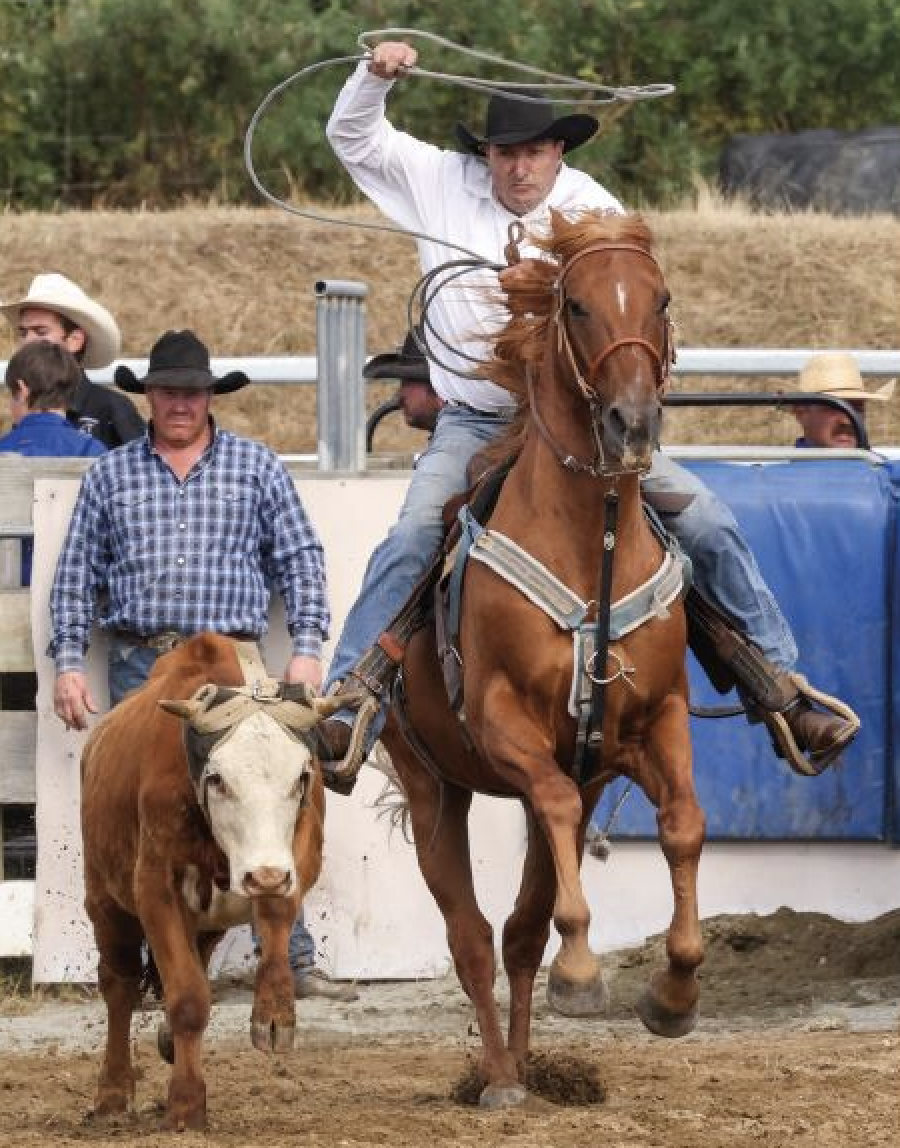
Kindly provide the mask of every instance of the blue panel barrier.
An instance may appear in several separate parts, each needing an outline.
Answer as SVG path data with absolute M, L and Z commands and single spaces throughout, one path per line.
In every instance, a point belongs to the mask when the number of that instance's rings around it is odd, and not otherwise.
M 749 726 L 743 717 L 691 720 L 698 796 L 706 813 L 709 839 L 779 839 L 900 841 L 898 768 L 893 757 L 900 729 L 900 698 L 893 696 L 895 682 L 900 682 L 900 654 L 894 630 L 900 561 L 896 524 L 900 467 L 843 459 L 755 465 L 699 461 L 688 465 L 731 507 L 794 631 L 800 651 L 799 668 L 814 685 L 847 701 L 859 712 L 863 728 L 839 765 L 818 778 L 799 778 L 773 753 L 764 726 Z M 613 828 L 614 837 L 656 837 L 655 811 L 636 789 L 620 811 Z M 738 699 L 717 694 L 691 657 L 690 676 L 692 702 L 702 706 L 723 706 Z M 598 805 L 592 824 L 603 829 L 621 787 L 618 782 Z

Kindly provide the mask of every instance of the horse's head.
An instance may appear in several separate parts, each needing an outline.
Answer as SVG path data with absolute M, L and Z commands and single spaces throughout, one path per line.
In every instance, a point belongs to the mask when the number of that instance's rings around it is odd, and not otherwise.
M 672 355 L 671 324 L 668 315 L 669 294 L 660 269 L 652 253 L 650 232 L 639 218 L 588 216 L 574 223 L 554 217 L 553 241 L 560 267 L 555 287 L 555 369 L 585 402 L 595 454 L 604 473 L 645 470 L 659 441 L 662 393 L 667 382 Z

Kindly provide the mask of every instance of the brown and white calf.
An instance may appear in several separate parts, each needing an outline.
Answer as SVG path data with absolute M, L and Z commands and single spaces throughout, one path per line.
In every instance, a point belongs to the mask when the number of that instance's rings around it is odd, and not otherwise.
M 299 687 L 280 687 L 277 697 L 254 695 L 246 688 L 233 641 L 206 633 L 190 640 L 158 660 L 146 683 L 105 716 L 93 732 L 82 755 L 82 824 L 87 911 L 93 924 L 99 956 L 99 986 L 107 1006 L 108 1032 L 95 1109 L 98 1114 L 123 1112 L 133 1104 L 135 1076 L 130 1057 L 130 1021 L 140 997 L 142 942 L 146 939 L 162 981 L 166 1022 L 159 1048 L 173 1063 L 164 1123 L 173 1130 L 206 1126 L 206 1092 L 201 1063 L 201 1041 L 211 1012 L 207 965 L 214 947 L 229 927 L 253 921 L 260 949 L 252 1016 L 252 1042 L 258 1049 L 282 1051 L 293 1046 L 295 1015 L 293 982 L 288 960 L 288 937 L 303 898 L 320 873 L 325 796 L 313 753 L 316 722 L 333 708 L 330 700 L 313 699 Z

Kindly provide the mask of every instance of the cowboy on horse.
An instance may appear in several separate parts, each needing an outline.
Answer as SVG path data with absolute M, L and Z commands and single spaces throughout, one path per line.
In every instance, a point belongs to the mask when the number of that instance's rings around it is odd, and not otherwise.
M 622 206 L 601 184 L 564 162 L 567 155 L 595 135 L 599 122 L 585 113 L 557 116 L 549 100 L 495 94 L 489 102 L 484 134 L 457 125 L 462 153 L 445 151 L 394 128 L 385 116 L 385 100 L 394 82 L 416 64 L 417 51 L 405 42 L 382 42 L 359 65 L 339 95 L 326 132 L 333 149 L 360 189 L 393 221 L 420 234 L 449 238 L 494 260 L 503 259 L 511 223 L 541 231 L 553 210 L 568 217 L 584 211 L 623 212 Z M 389 687 L 404 652 L 395 637 L 406 631 L 396 620 L 416 614 L 409 595 L 429 586 L 428 572 L 444 536 L 443 505 L 468 487 L 468 464 L 475 454 L 506 430 L 516 410 L 512 394 L 471 369 L 484 352 L 482 338 L 502 326 L 502 311 L 483 290 L 454 289 L 432 295 L 429 326 L 438 332 L 442 350 L 430 367 L 433 386 L 444 402 L 432 440 L 419 460 L 397 523 L 371 557 L 358 597 L 347 618 L 330 667 L 329 689 L 347 693 L 347 707 L 323 724 L 325 783 L 347 793 L 384 723 Z M 687 604 L 692 645 L 717 687 L 737 686 L 751 720 L 765 721 L 777 752 L 796 772 L 815 776 L 830 766 L 855 736 L 859 723 L 850 708 L 812 688 L 796 671 L 798 653 L 794 638 L 731 513 L 702 482 L 657 449 L 641 481 L 642 493 L 692 562 L 694 587 Z M 442 245 L 419 238 L 419 255 L 426 273 L 441 264 Z M 513 264 L 497 275 L 501 289 L 512 285 L 521 268 Z M 541 251 L 523 244 L 526 258 L 540 258 Z

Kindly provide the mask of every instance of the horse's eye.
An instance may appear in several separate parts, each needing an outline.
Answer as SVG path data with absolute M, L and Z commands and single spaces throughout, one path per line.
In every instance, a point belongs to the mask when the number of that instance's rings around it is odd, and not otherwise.
M 224 794 L 227 790 L 227 785 L 220 773 L 212 772 L 207 775 L 205 780 L 207 788 L 212 791 L 219 794 Z
M 577 299 L 567 298 L 566 303 L 567 311 L 572 318 L 579 319 L 585 319 L 589 317 L 589 312 Z

